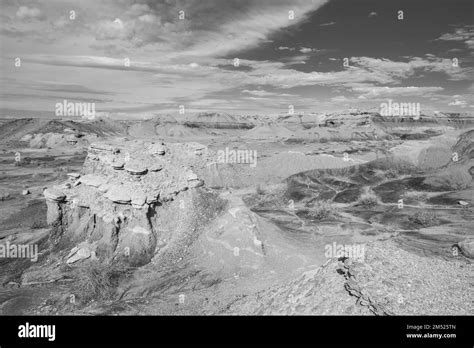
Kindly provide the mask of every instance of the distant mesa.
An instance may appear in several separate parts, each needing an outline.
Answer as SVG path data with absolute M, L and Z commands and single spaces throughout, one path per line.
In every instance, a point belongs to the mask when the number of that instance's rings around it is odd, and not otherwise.
M 268 123 L 256 126 L 256 127 L 248 131 L 243 137 L 253 139 L 269 139 L 284 138 L 288 138 L 294 136 L 294 133 L 288 129 L 280 125 L 275 122 L 271 123 Z

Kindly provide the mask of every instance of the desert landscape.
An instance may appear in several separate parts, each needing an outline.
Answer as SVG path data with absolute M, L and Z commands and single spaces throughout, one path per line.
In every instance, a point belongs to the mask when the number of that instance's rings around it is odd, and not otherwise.
M 37 260 L 1 259 L 1 310 L 3 314 L 307 314 L 325 315 L 472 314 L 473 203 L 474 145 L 474 123 L 471 115 L 446 114 L 394 121 L 368 111 L 302 116 L 298 115 L 254 119 L 227 114 L 201 113 L 180 122 L 171 115 L 158 115 L 146 121 L 72 120 L 2 119 L 1 240 L 12 245 L 38 245 Z M 352 255 L 336 250 L 328 257 L 328 249 L 334 245 L 363 247 Z M 250 149 L 257 151 L 256 163 L 245 153 Z
M 66 0 L 6 0 L 1 3 L 0 180 L 0 316 L 130 315 L 216 315 L 473 316 L 474 220 L 474 33 L 472 1 L 344 1 L 338 0 L 236 1 Z

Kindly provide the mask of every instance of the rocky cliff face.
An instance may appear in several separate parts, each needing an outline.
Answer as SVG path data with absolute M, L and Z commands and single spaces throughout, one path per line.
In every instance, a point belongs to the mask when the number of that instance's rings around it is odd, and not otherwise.
M 179 240 L 193 239 L 193 233 L 214 214 L 218 212 L 219 200 L 214 194 L 203 187 L 206 164 L 212 155 L 201 145 L 195 143 L 166 145 L 160 142 L 144 141 L 130 141 L 123 139 L 115 141 L 99 142 L 91 145 L 81 173 L 69 173 L 69 182 L 44 190 L 48 208 L 47 222 L 54 227 L 51 238 L 55 245 L 60 248 L 68 248 L 77 245 L 72 251 L 68 261 L 74 262 L 82 258 L 97 258 L 105 260 L 122 260 L 132 265 L 140 265 L 148 263 L 155 255 L 173 248 L 175 242 Z

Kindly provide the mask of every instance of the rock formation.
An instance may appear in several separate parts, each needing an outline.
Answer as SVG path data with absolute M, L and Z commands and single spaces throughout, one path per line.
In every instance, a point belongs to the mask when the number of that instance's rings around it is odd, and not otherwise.
M 70 248 L 81 243 L 92 245 L 98 258 L 108 260 L 119 259 L 134 265 L 146 264 L 172 240 L 192 234 L 210 212 L 215 213 L 215 209 L 205 209 L 204 204 L 196 204 L 192 201 L 205 197 L 205 202 L 218 202 L 217 196 L 203 188 L 206 164 L 212 155 L 201 144 L 172 144 L 166 145 L 160 142 L 144 141 L 128 141 L 121 139 L 113 141 L 92 143 L 90 147 L 81 173 L 68 173 L 69 182 L 46 189 L 44 193 L 48 208 L 47 223 L 53 226 L 52 241 L 61 248 Z M 73 252 L 69 258 L 76 262 Z

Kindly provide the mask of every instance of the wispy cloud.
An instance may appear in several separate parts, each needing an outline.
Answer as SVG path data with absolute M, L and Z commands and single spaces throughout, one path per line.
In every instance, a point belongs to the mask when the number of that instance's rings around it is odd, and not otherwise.
M 337 23 L 333 21 L 331 22 L 323 23 L 318 26 L 329 26 L 334 25 Z
M 97 1 L 93 0 L 6 0 L 2 4 L 0 31 L 2 45 L 1 62 L 5 68 L 2 81 L 7 90 L 5 95 L 28 94 L 39 97 L 61 92 L 88 98 L 108 96 L 98 108 L 140 110 L 160 107 L 173 108 L 182 103 L 191 107 L 250 108 L 274 108 L 289 103 L 310 106 L 317 98 L 307 98 L 317 89 L 324 92 L 324 97 L 318 96 L 318 106 L 337 98 L 353 102 L 393 96 L 424 96 L 462 107 L 462 101 L 470 102 L 464 91 L 456 91 L 458 97 L 447 100 L 441 93 L 448 94 L 447 87 L 430 80 L 434 75 L 453 85 L 466 86 L 474 77 L 474 69 L 464 57 L 456 67 L 450 59 L 431 55 L 382 58 L 384 52 L 377 56 L 361 55 L 350 58 L 348 67 L 342 67 L 342 47 L 319 45 L 311 40 L 313 32 L 301 32 L 310 28 L 334 26 L 339 17 L 318 18 L 315 14 L 328 1 L 324 0 L 199 0 L 156 1 L 148 0 Z M 452 32 L 443 34 L 436 40 L 455 44 L 452 48 L 464 51 L 474 48 L 473 26 L 456 26 Z M 15 57 L 21 57 L 22 68 L 15 68 L 12 63 Z M 340 26 L 318 30 L 324 33 L 336 32 Z M 339 90 L 347 95 L 333 97 Z M 429 79 L 418 86 L 416 80 Z M 315 25 L 305 26 L 312 19 Z M 74 18 L 69 17 L 72 9 L 75 14 Z M 239 64 L 235 65 L 234 58 L 239 58 Z M 43 108 L 50 108 L 49 100 Z M 286 35 L 292 39 L 281 40 Z M 333 57 L 327 57 L 329 51 Z
M 439 37 L 438 40 L 451 41 L 459 41 L 464 43 L 468 49 L 473 50 L 474 50 L 474 25 L 468 25 L 468 26 L 456 28 L 454 33 L 446 33 Z

